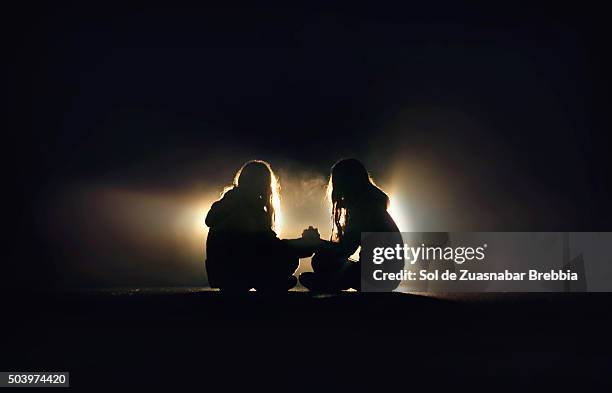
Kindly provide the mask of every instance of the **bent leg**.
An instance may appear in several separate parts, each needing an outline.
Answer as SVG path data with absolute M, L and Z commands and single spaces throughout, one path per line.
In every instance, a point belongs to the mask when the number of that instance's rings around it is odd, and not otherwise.
M 266 261 L 266 263 L 257 271 L 256 276 L 255 288 L 259 290 L 270 291 L 286 291 L 294 287 L 297 283 L 297 278 L 293 276 L 299 265 L 299 260 L 296 258 L 282 258 L 274 260 Z
M 239 260 L 227 259 L 221 260 L 207 260 L 206 267 L 209 284 L 212 288 L 217 288 L 226 292 L 246 292 L 253 288 L 253 282 L 252 273 L 249 269 L 248 265 Z
M 347 262 L 347 258 L 339 258 L 336 256 L 329 254 L 325 252 L 318 252 L 312 257 L 311 264 L 314 272 L 326 274 L 331 273 L 336 273 L 341 271 L 345 266 Z
M 336 258 L 328 259 L 321 255 L 313 257 L 313 272 L 302 273 L 299 278 L 302 285 L 314 292 L 328 292 L 332 293 L 351 288 L 359 289 L 360 272 L 359 265 L 344 258 L 340 259 Z
M 264 292 L 270 292 L 279 293 L 286 292 L 297 284 L 298 280 L 295 276 L 290 276 L 282 280 L 265 280 L 260 282 L 256 284 L 256 290 Z

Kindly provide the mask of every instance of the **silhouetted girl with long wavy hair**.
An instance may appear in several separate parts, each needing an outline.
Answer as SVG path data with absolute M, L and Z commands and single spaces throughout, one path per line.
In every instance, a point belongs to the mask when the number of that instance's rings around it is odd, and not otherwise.
M 344 159 L 337 162 L 332 168 L 328 188 L 328 195 L 332 204 L 332 232 L 331 241 L 325 242 L 317 249 L 312 261 L 313 273 L 303 273 L 300 277 L 301 283 L 309 289 L 317 291 L 336 291 L 349 288 L 360 289 L 361 285 L 360 275 L 361 264 L 348 258 L 361 246 L 363 232 L 383 232 L 390 233 L 389 238 L 392 242 L 402 242 L 398 227 L 388 212 L 389 198 L 381 189 L 376 186 L 362 163 L 355 159 Z M 394 270 L 398 270 L 399 265 L 389 267 Z M 395 288 L 397 283 L 391 283 Z
M 211 287 L 229 290 L 247 290 L 254 288 L 261 290 L 287 290 L 298 282 L 293 275 L 299 264 L 299 257 L 312 256 L 312 248 L 301 247 L 300 241 L 280 240 L 275 234 L 279 213 L 279 191 L 278 180 L 267 161 L 254 160 L 244 164 L 236 174 L 232 186 L 225 189 L 221 199 L 214 203 L 207 215 L 205 222 L 210 227 L 206 247 L 207 256 L 206 269 Z

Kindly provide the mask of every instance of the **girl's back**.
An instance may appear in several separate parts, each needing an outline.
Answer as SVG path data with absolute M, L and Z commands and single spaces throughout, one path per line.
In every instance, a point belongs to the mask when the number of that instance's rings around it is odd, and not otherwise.
M 210 227 L 206 245 L 207 258 L 206 267 L 211 285 L 215 286 L 216 279 L 220 277 L 235 277 L 241 275 L 247 276 L 251 275 L 250 269 L 256 265 L 250 259 L 257 254 L 263 254 L 268 245 L 277 238 L 271 228 L 269 218 L 262 206 L 258 206 L 239 192 L 238 188 L 227 192 L 222 199 L 214 203 L 206 218 L 206 224 Z M 260 252 L 252 252 L 256 249 Z

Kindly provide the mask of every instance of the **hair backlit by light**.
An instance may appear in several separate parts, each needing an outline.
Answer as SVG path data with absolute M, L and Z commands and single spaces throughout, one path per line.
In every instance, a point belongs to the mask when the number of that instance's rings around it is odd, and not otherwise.
M 283 223 L 282 220 L 282 216 L 280 202 L 280 184 L 279 180 L 274 172 L 270 168 L 271 172 L 271 178 L 272 200 L 272 205 L 274 209 L 275 214 L 274 219 L 275 219 L 274 226 L 275 231 L 280 237 Z
M 253 160 L 245 162 L 236 173 L 231 185 L 224 187 L 223 191 L 221 194 L 221 199 L 229 191 L 239 186 L 241 182 L 242 174 L 249 166 L 255 165 L 261 168 L 262 166 L 266 168 L 270 179 L 269 200 L 265 211 L 269 207 L 273 208 L 272 217 L 272 228 L 276 233 L 280 235 L 281 225 L 280 194 L 280 183 L 278 178 L 268 162 L 261 160 Z

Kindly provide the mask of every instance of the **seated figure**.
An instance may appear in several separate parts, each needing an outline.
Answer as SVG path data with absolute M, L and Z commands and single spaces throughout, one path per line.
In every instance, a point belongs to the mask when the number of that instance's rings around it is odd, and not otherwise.
M 229 291 L 247 291 L 252 288 L 262 291 L 286 291 L 297 284 L 297 279 L 293 275 L 299 265 L 299 258 L 311 256 L 314 249 L 314 242 L 302 239 L 288 240 L 280 240 L 274 231 L 278 197 L 277 180 L 269 165 L 263 161 L 249 161 L 236 174 L 233 186 L 224 192 L 222 198 L 213 204 L 206 218 L 206 225 L 210 227 L 206 245 L 206 269 L 211 287 Z

